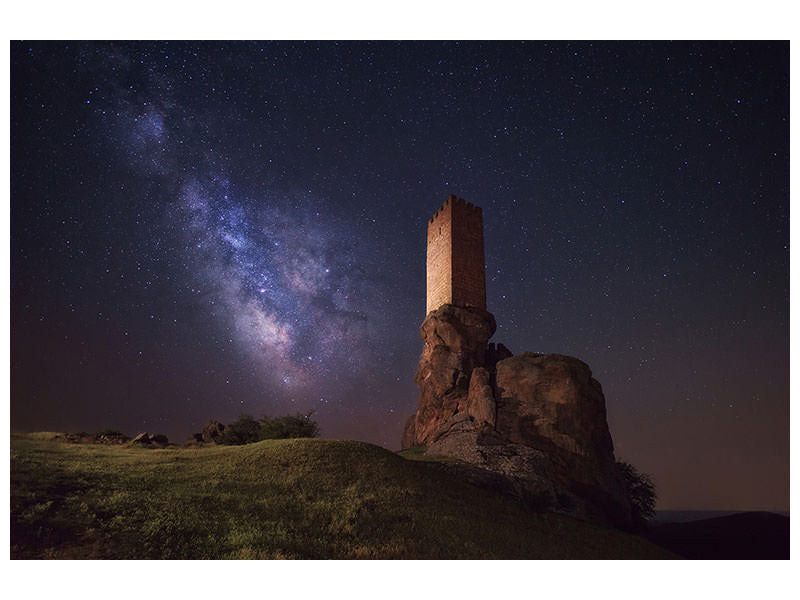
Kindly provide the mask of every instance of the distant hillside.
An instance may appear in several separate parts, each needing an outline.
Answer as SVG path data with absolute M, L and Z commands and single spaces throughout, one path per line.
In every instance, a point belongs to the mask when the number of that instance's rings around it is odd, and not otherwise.
M 656 510 L 654 517 L 649 520 L 649 523 L 654 526 L 669 523 L 680 523 L 727 516 L 744 511 L 728 510 L 717 510 L 713 511 L 707 510 Z
M 506 496 L 465 483 L 451 473 L 424 462 L 409 460 L 382 448 L 362 442 L 318 440 L 271 440 L 245 446 L 156 449 L 72 444 L 51 440 L 47 434 L 12 435 L 11 450 L 11 558 L 307 558 L 555 559 L 566 558 L 671 558 L 675 556 L 641 538 L 554 514 L 532 512 Z
M 667 523 L 652 527 L 647 537 L 657 544 L 686 558 L 697 559 L 789 559 L 789 517 L 767 512 L 746 512 L 713 518 L 684 522 Z

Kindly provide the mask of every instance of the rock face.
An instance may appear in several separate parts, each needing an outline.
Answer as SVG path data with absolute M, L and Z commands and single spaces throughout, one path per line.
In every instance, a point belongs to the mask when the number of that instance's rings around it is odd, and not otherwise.
M 465 414 L 472 370 L 478 367 L 486 367 L 487 342 L 496 330 L 495 320 L 491 313 L 473 308 L 464 308 L 446 304 L 428 314 L 420 329 L 424 345 L 415 380 L 421 391 L 418 411 L 407 422 L 403 438 L 403 448 L 429 444 L 434 440 L 444 422 L 457 413 Z
M 479 425 L 485 424 L 494 429 L 496 423 L 497 409 L 493 390 L 491 386 L 489 371 L 483 367 L 477 367 L 472 370 L 466 404 L 467 413 L 472 420 Z
M 542 355 L 525 353 L 506 359 L 497 364 L 496 383 L 498 410 L 496 432 L 502 439 L 544 452 L 554 463 L 557 483 L 565 490 L 583 500 L 581 511 L 588 517 L 606 517 L 610 522 L 626 525 L 630 518 L 630 508 L 616 464 L 612 440 L 607 423 L 605 401 L 601 387 L 586 364 L 575 358 L 556 354 Z
M 428 453 L 455 456 L 482 468 L 504 475 L 520 487 L 528 498 L 535 498 L 540 506 L 588 520 L 624 527 L 630 526 L 630 506 L 616 468 L 612 442 L 606 419 L 605 402 L 601 387 L 586 364 L 574 357 L 526 353 L 515 357 L 502 345 L 487 344 L 496 327 L 491 313 L 475 309 L 444 305 L 427 316 L 419 332 L 425 343 L 415 380 L 420 388 L 419 408 L 406 424 L 403 439 L 403 448 L 425 445 Z

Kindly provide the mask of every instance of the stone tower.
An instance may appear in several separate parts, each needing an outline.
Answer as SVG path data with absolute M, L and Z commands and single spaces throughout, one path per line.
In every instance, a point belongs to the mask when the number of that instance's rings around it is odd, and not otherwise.
M 427 314 L 445 304 L 451 304 L 462 307 L 474 307 L 486 311 L 485 267 L 482 213 L 482 209 L 451 194 L 448 199 L 429 221 L 427 235 Z
M 496 319 L 486 309 L 484 250 L 481 209 L 451 195 L 428 223 L 427 240 L 427 313 L 419 331 L 424 344 L 414 379 L 420 390 L 417 411 L 406 421 L 401 444 L 403 449 L 421 447 L 429 455 L 453 456 L 501 478 L 496 480 L 484 479 L 496 489 L 506 488 L 527 505 L 600 523 L 627 527 L 631 525 L 631 505 L 617 468 L 602 389 L 586 364 L 575 358 L 558 354 L 524 353 L 515 357 L 504 345 L 488 343 L 496 329 Z

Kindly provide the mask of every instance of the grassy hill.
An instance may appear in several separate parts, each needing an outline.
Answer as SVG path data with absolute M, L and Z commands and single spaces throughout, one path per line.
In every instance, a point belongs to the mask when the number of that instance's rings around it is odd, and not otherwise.
M 641 538 L 556 515 L 530 512 L 509 498 L 470 485 L 430 465 L 363 442 L 309 439 L 265 441 L 250 445 L 149 450 L 135 447 L 71 444 L 53 440 L 54 434 L 12 435 L 11 448 L 11 558 L 314 558 L 526 559 L 531 558 L 670 558 L 674 556 Z

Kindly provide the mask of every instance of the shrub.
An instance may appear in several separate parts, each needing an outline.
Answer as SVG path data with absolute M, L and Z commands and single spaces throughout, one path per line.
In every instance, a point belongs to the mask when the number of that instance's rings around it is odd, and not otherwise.
M 106 429 L 96 433 L 94 437 L 94 442 L 105 443 L 114 443 L 121 444 L 131 439 L 130 437 L 120 431 L 112 429 Z
M 319 428 L 317 422 L 311 419 L 313 410 L 305 414 L 299 413 L 273 418 L 263 417 L 261 421 L 260 434 L 260 439 L 314 438 L 319 436 Z
M 249 415 L 241 415 L 238 420 L 225 427 L 221 434 L 217 438 L 218 443 L 232 445 L 241 445 L 259 441 L 261 424 L 256 419 Z
M 617 468 L 622 476 L 626 491 L 631 504 L 633 524 L 636 529 L 646 527 L 647 521 L 655 515 L 655 504 L 657 497 L 654 484 L 650 476 L 640 472 L 629 463 L 622 461 L 617 461 Z
M 125 434 L 118 430 L 110 429 L 106 429 L 96 433 L 96 437 L 100 438 L 101 437 L 106 437 L 110 438 L 119 437 L 127 437 Z
M 305 414 L 299 413 L 274 418 L 264 417 L 259 421 L 248 415 L 243 415 L 236 421 L 227 426 L 222 426 L 222 431 L 216 439 L 218 443 L 232 445 L 242 445 L 268 439 L 311 438 L 319 436 L 319 426 L 311 417 L 313 410 Z
M 200 436 L 199 442 L 200 441 L 211 443 L 217 443 L 221 435 L 225 428 L 225 425 L 215 420 L 210 420 L 203 428 L 201 434 L 195 434 Z

